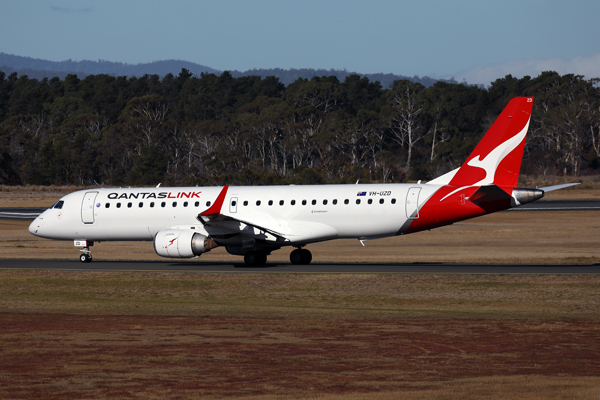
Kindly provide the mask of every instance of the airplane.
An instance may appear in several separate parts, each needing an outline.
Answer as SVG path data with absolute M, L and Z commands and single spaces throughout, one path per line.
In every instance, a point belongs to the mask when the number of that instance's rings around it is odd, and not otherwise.
M 312 253 L 305 247 L 313 243 L 342 238 L 353 238 L 364 241 L 419 232 L 522 205 L 542 198 L 546 192 L 577 184 L 565 184 L 541 188 L 518 188 L 517 184 L 534 97 L 517 97 L 510 101 L 461 167 L 428 182 L 371 184 L 258 186 L 191 187 L 105 188 L 80 190 L 66 195 L 37 217 L 28 228 L 31 234 L 45 238 L 74 241 L 74 246 L 81 247 L 80 262 L 90 262 L 92 258 L 90 248 L 95 242 L 112 241 L 153 241 L 155 252 L 160 256 L 170 258 L 194 258 L 222 245 L 230 254 L 242 256 L 247 266 L 263 266 L 272 252 L 285 247 L 295 248 L 290 254 L 290 263 L 304 265 L 312 262 Z

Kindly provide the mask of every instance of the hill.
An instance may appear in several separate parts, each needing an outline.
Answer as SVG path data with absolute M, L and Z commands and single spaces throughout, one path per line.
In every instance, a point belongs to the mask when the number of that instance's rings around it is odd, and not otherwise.
M 102 60 L 94 61 L 87 60 L 79 61 L 68 60 L 59 62 L 13 55 L 0 52 L 0 69 L 8 75 L 16 71 L 19 76 L 26 75 L 30 78 L 39 80 L 56 76 L 63 80 L 68 74 L 76 74 L 80 79 L 90 75 L 106 74 L 114 76 L 140 77 L 146 75 L 158 75 L 162 77 L 170 73 L 177 76 L 183 67 L 198 77 L 203 73 L 213 73 L 219 75 L 223 72 L 203 65 L 181 60 L 167 60 L 136 64 L 129 64 Z M 245 71 L 231 71 L 232 77 L 255 76 L 276 76 L 282 84 L 288 85 L 299 78 L 310 79 L 316 76 L 335 76 L 342 82 L 348 75 L 357 75 L 368 78 L 370 82 L 379 81 L 383 88 L 387 88 L 396 80 L 401 80 L 405 79 L 422 84 L 427 87 L 432 85 L 438 80 L 428 77 L 422 77 L 416 76 L 410 77 L 388 73 L 363 74 L 344 70 L 324 69 L 275 69 L 253 69 Z M 456 83 L 458 82 L 451 80 L 445 82 Z

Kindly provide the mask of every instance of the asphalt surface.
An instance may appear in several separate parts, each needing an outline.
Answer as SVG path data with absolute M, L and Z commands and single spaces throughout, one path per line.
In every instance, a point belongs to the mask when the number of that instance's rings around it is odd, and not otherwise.
M 0 208 L 0 219 L 26 220 L 33 220 L 47 208 Z
M 533 203 L 526 204 L 520 207 L 507 210 L 509 212 L 536 211 L 573 211 L 600 210 L 600 200 L 541 200 Z M 0 219 L 27 220 L 33 220 L 47 208 L 0 208 Z
M 293 265 L 289 263 L 268 263 L 262 267 L 248 267 L 242 263 L 205 263 L 201 261 L 182 262 L 164 261 L 93 261 L 89 263 L 82 263 L 76 260 L 5 260 L 0 260 L 0 270 L 81 271 L 157 272 L 173 272 L 206 273 L 212 272 L 225 273 L 346 273 L 354 274 L 359 273 L 394 274 L 600 274 L 600 264 L 588 265 L 478 265 L 421 263 L 409 264 L 371 264 L 367 263 L 355 264 L 315 263 L 308 265 Z
M 535 202 L 526 204 L 525 205 L 507 210 L 509 212 L 536 211 L 577 211 L 600 210 L 600 200 L 540 200 Z

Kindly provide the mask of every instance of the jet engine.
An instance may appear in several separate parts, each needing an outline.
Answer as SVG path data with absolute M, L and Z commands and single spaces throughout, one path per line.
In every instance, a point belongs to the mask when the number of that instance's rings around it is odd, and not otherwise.
M 171 258 L 192 258 L 201 254 L 209 251 L 213 248 L 219 246 L 212 238 L 202 235 L 195 231 L 190 229 L 166 229 L 158 232 L 154 238 L 154 247 L 156 252 L 159 256 Z

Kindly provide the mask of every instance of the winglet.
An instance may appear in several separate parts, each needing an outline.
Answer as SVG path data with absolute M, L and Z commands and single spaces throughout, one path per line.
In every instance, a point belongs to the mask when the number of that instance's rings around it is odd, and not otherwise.
M 200 214 L 202 216 L 217 215 L 221 213 L 222 206 L 224 202 L 229 185 L 225 185 L 219 194 L 217 198 L 210 208 Z

